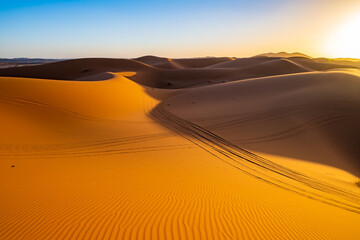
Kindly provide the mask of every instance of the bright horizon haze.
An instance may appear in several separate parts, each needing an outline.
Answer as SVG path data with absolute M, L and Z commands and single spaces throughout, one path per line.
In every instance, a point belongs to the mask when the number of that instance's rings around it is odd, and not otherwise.
M 102 1 L 84 0 L 55 0 L 49 1 L 41 0 L 35 1 L 21 0 L 19 1 L 1 1 L 0 6 L 0 58 L 32 57 L 53 58 L 106 57 L 137 57 L 145 55 L 154 55 L 170 57 L 192 57 L 215 56 L 245 57 L 267 52 L 300 52 L 315 57 L 345 57 L 360 58 L 360 48 L 358 44 L 360 36 L 356 28 L 360 22 L 360 2 L 355 0 L 301 0 L 288 1 L 282 0 L 267 1 L 263 0 L 247 1 L 224 0 L 174 1 L 170 2 L 162 0 L 148 1 L 141 0 L 133 1 L 122 1 L 106 0 Z

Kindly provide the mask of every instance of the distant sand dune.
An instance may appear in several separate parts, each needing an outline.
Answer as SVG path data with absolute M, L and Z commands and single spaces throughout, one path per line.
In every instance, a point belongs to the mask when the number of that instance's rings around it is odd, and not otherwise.
M 233 59 L 231 58 L 225 57 L 219 58 L 211 57 L 203 58 L 181 59 L 177 59 L 161 58 L 153 56 L 146 56 L 138 58 L 134 59 L 134 60 L 157 67 L 162 68 L 168 69 L 189 68 L 202 68 L 207 67 L 211 65 L 217 64 L 230 61 Z
M 151 68 L 151 66 L 135 61 L 127 59 L 114 59 L 96 58 L 91 59 L 80 59 L 68 60 L 40 65 L 17 68 L 0 69 L 0 76 L 24 77 L 33 78 L 55 79 L 60 80 L 72 80 L 83 77 L 87 76 L 101 73 L 105 72 L 118 71 L 137 71 Z
M 158 88 L 179 88 L 190 87 L 198 85 L 220 83 L 227 81 L 284 74 L 295 73 L 310 71 L 318 71 L 329 70 L 339 68 L 356 68 L 351 65 L 344 65 L 333 63 L 319 63 L 314 60 L 300 57 L 284 58 L 273 58 L 265 57 L 243 58 L 234 60 L 230 58 L 169 59 L 151 56 L 146 56 L 134 60 L 124 59 L 107 59 L 101 58 L 68 60 L 40 65 L 15 68 L 0 69 L 0 76 L 54 79 L 59 80 L 79 80 L 84 81 L 105 80 L 113 77 L 109 72 L 134 72 L 135 74 L 129 78 L 143 85 Z M 169 67 L 160 67 L 161 64 L 169 65 Z
M 260 58 L 241 58 L 233 60 L 223 62 L 211 65 L 206 68 L 241 68 L 253 66 L 258 64 L 274 60 L 274 58 L 270 58 L 266 57 L 262 58 L 258 57 Z

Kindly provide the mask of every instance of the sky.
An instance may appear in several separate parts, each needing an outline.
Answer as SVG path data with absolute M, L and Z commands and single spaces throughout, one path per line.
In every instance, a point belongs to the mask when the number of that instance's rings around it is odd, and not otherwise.
M 353 21 L 353 17 L 360 16 L 360 0 L 354 0 L 189 0 L 176 1 L 166 0 L 104 0 L 100 1 L 88 0 L 0 0 L 0 58 L 30 57 L 55 58 L 105 57 L 124 58 L 151 55 L 170 57 L 193 57 L 216 56 L 245 57 L 267 52 L 300 52 L 316 57 L 360 57 L 360 48 L 352 52 L 353 46 L 341 47 L 347 41 L 338 36 L 344 27 Z M 356 39 L 360 34 L 353 36 L 351 32 L 346 38 L 351 38 L 352 45 L 357 45 Z

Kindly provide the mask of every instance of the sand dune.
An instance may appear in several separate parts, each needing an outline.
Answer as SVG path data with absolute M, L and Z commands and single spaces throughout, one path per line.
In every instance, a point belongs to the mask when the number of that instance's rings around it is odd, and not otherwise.
M 190 68 L 203 68 L 212 65 L 230 61 L 234 59 L 232 58 L 225 57 L 221 58 L 209 57 L 205 58 L 201 58 L 179 59 L 161 58 L 154 56 L 146 56 L 138 58 L 134 59 L 134 60 L 151 65 L 159 68 L 168 69 Z
M 243 68 L 253 66 L 262 63 L 270 61 L 277 59 L 278 58 L 273 58 L 265 57 L 263 58 L 259 57 L 253 58 L 241 58 L 229 61 L 227 61 L 215 64 L 208 66 L 208 68 Z
M 309 160 L 313 162 L 327 163 L 354 173 L 360 176 L 360 164 L 358 160 L 360 156 L 356 144 L 359 140 L 360 130 L 356 125 L 360 117 L 360 99 L 358 93 L 360 89 L 360 75 L 338 72 L 316 73 L 295 74 L 276 77 L 258 78 L 245 81 L 239 81 L 217 86 L 211 86 L 188 91 L 167 101 L 175 110 L 175 114 L 187 119 L 199 119 L 206 127 L 222 133 L 228 138 L 261 152 L 267 152 L 277 155 L 283 155 L 298 159 Z M 296 150 L 296 147 L 315 138 L 313 128 L 317 128 L 316 133 L 319 140 L 308 146 L 308 149 Z M 354 155 L 344 162 L 343 155 L 344 151 Z M 319 158 L 316 153 L 321 149 L 324 157 Z M 241 132 L 241 139 L 234 134 Z M 340 148 L 335 151 L 333 147 Z
M 91 59 L 82 59 L 68 60 L 40 65 L 16 68 L 12 68 L 0 69 L 0 76 L 22 77 L 33 78 L 53 79 L 60 80 L 72 80 L 102 73 L 114 71 L 136 71 L 145 70 L 151 68 L 151 66 L 135 61 L 127 59 L 108 59 L 95 58 Z
M 360 70 L 355 66 L 344 68 L 332 63 L 325 65 L 317 60 L 303 57 L 262 57 L 238 59 L 224 58 L 188 59 L 172 59 L 147 56 L 136 59 L 79 59 L 19 68 L 0 69 L 0 153 L 0 239 L 359 239 L 360 201 L 360 189 L 357 184 L 360 176 L 359 128 L 360 110 Z
M 332 59 L 326 58 L 316 58 L 315 60 L 320 63 L 330 63 L 334 64 L 347 65 L 347 66 L 359 68 L 360 66 L 360 61 L 359 59 L 339 58 Z
M 278 75 L 311 71 L 316 71 L 329 70 L 339 68 L 357 68 L 353 66 L 330 63 L 320 63 L 313 60 L 299 57 L 283 58 L 273 58 L 265 57 L 245 58 L 233 60 L 226 58 L 171 59 L 148 56 L 133 60 L 123 59 L 108 59 L 102 58 L 69 60 L 46 64 L 34 66 L 0 69 L 0 76 L 50 79 L 63 80 L 78 80 L 85 81 L 104 80 L 112 78 L 111 72 L 124 72 L 128 78 L 146 86 L 160 88 L 181 88 L 218 83 L 250 78 Z M 164 63 L 177 65 L 177 67 L 166 69 L 157 66 Z
M 149 71 L 143 71 L 129 78 L 137 82 L 147 86 L 161 88 L 167 88 L 176 89 L 194 87 L 206 85 L 210 85 L 250 78 L 268 76 L 286 74 L 301 72 L 311 71 L 289 60 L 283 59 L 277 59 L 264 62 L 251 66 L 243 68 L 196 68 L 174 69 L 169 70 L 163 69 L 157 69 Z
M 301 66 L 316 71 L 322 71 L 340 68 L 354 68 L 355 66 L 347 64 L 343 64 L 335 62 L 330 63 L 318 62 L 316 60 L 297 58 L 290 58 L 291 61 L 295 62 Z
M 275 53 L 269 52 L 270 53 L 265 53 L 254 56 L 255 57 L 271 57 L 288 58 L 297 57 L 311 59 L 311 57 L 305 54 L 297 52 L 292 53 L 282 52 Z

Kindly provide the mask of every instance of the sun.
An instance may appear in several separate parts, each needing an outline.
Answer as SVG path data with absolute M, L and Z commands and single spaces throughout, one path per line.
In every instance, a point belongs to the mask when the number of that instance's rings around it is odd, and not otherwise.
M 359 58 L 360 58 L 360 13 L 359 13 L 349 19 L 337 29 L 335 31 L 329 39 L 329 41 L 326 47 L 328 52 L 335 57 Z

